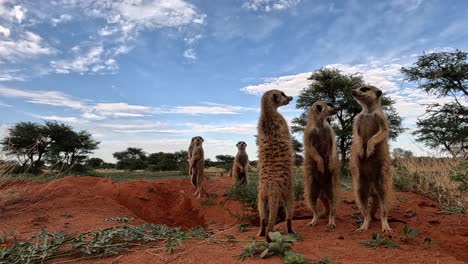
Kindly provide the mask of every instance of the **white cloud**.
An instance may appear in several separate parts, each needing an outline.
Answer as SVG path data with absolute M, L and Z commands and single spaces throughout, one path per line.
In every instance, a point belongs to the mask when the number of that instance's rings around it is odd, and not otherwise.
M 280 90 L 284 92 L 290 96 L 295 96 L 299 95 L 303 88 L 307 88 L 310 83 L 311 82 L 307 79 L 311 76 L 311 72 L 301 73 L 297 74 L 271 78 L 266 79 L 266 82 L 261 84 L 255 85 L 251 85 L 241 88 L 241 91 L 251 94 L 260 95 L 267 91 L 272 89 L 276 89 Z
M 195 60 L 196 60 L 196 54 L 193 48 L 188 48 L 190 49 L 185 50 L 183 54 L 184 57 L 188 59 Z
M 109 116 L 132 117 L 139 117 L 144 116 L 150 114 L 154 112 L 153 108 L 151 107 L 136 105 L 130 105 L 126 103 L 97 103 L 93 108 L 97 115 L 105 116 Z
M 388 90 L 396 87 L 396 83 L 402 76 L 400 70 L 403 65 L 397 64 L 375 64 L 372 63 L 368 64 L 360 64 L 356 65 L 342 64 L 331 64 L 324 67 L 329 68 L 335 68 L 341 70 L 345 74 L 359 74 L 363 76 L 364 80 L 368 83 L 379 87 L 384 90 Z
M 16 1 L 14 1 L 0 0 L 0 17 L 4 18 L 4 19 L 19 23 L 23 23 L 22 22 L 25 17 L 27 10 L 24 6 L 18 5 L 14 5 L 13 7 L 12 3 Z M 10 5 L 5 5 L 8 4 Z
M 245 111 L 255 111 L 259 109 L 254 108 L 238 106 L 229 105 L 212 103 L 203 103 L 206 105 L 182 106 L 168 107 L 164 107 L 156 108 L 156 113 L 179 114 L 190 114 L 194 115 L 203 114 L 209 115 L 230 114 L 238 114 Z
M 71 98 L 67 95 L 61 92 L 55 91 L 45 91 L 23 90 L 15 89 L 3 87 L 0 86 L 0 95 L 7 97 L 22 98 L 31 103 L 55 106 L 59 106 L 66 107 L 74 109 L 84 109 L 85 105 L 81 102 Z
M 47 120 L 51 120 L 68 123 L 78 123 L 81 121 L 78 118 L 74 117 L 67 117 L 52 115 L 50 116 L 38 116 L 36 117 L 42 119 Z
M 117 62 L 112 58 L 106 58 L 103 46 L 89 48 L 88 52 L 83 55 L 79 55 L 74 58 L 70 60 L 51 61 L 50 65 L 51 65 L 55 72 L 63 74 L 73 73 L 72 72 L 81 74 L 86 73 L 91 73 L 108 72 L 112 73 L 117 71 L 118 67 Z
M 204 15 L 199 14 L 194 6 L 187 2 L 180 0 L 173 0 L 169 1 L 155 0 L 144 1 L 140 0 L 125 0 L 118 2 L 113 5 L 114 9 L 121 17 L 117 19 L 122 23 L 133 23 L 137 26 L 150 27 L 174 27 L 183 26 L 192 23 L 198 23 L 196 24 L 204 23 Z
M 26 31 L 26 32 L 16 39 L 0 40 L 0 58 L 4 58 L 10 60 L 14 60 L 19 58 L 24 59 L 28 59 L 36 56 L 53 54 L 54 50 L 50 48 L 43 46 L 43 39 L 38 35 L 30 31 Z
M 124 102 L 98 103 L 92 102 L 88 100 L 83 100 L 75 99 L 70 96 L 58 91 L 24 90 L 9 88 L 0 86 L 0 96 L 16 98 L 22 98 L 31 103 L 38 104 L 64 107 L 80 111 L 83 118 L 91 120 L 102 120 L 108 117 L 140 117 L 158 114 L 176 114 L 203 115 L 238 114 L 247 111 L 259 111 L 255 108 L 212 103 L 205 103 L 201 105 L 185 106 L 177 106 L 167 107 L 169 106 L 156 107 L 137 105 L 132 105 Z
M 5 35 L 3 36 L 7 38 L 10 36 L 10 29 L 2 26 L 1 24 L 0 26 L 0 34 L 1 34 Z
M 274 11 L 279 11 L 289 9 L 294 7 L 298 5 L 299 4 L 301 0 L 246 0 L 242 5 L 243 8 L 256 11 L 263 11 L 267 12 Z
M 71 21 L 73 18 L 73 16 L 69 14 L 63 14 L 56 18 L 52 18 L 51 21 L 54 27 L 61 23 L 65 23 Z

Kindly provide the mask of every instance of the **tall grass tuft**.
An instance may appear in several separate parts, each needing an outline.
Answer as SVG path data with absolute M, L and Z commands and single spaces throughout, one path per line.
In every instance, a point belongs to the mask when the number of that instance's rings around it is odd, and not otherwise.
M 394 160 L 394 183 L 395 189 L 399 191 L 414 192 L 422 194 L 438 202 L 441 206 L 450 211 L 455 211 L 462 212 L 468 209 L 468 193 L 466 187 L 468 180 L 468 161 L 459 159 L 424 157 L 414 157 L 410 158 L 400 158 Z

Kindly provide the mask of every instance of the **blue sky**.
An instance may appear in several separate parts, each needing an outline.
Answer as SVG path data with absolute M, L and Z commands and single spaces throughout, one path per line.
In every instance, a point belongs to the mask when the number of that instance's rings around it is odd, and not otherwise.
M 414 85 L 403 81 L 399 69 L 412 63 L 424 52 L 459 49 L 467 51 L 468 42 L 468 1 L 404 0 L 379 1 L 259 0 L 168 0 L 164 1 L 152 0 L 65 0 L 43 1 L 0 0 L 0 134 L 4 135 L 9 125 L 22 121 L 59 120 L 79 129 L 87 129 L 102 143 L 95 155 L 111 162 L 113 153 L 129 146 L 142 147 L 146 152 L 186 150 L 191 136 L 202 135 L 205 139 L 206 156 L 212 158 L 218 154 L 236 154 L 235 143 L 241 139 L 248 143 L 247 151 L 253 159 L 257 158 L 254 138 L 259 112 L 260 94 L 274 87 L 296 97 L 308 83 L 309 73 L 323 67 L 336 67 L 347 73 L 361 73 L 366 81 L 382 88 L 387 95 L 393 98 L 408 130 L 392 146 L 410 149 L 419 154 L 426 154 L 424 147 L 411 143 L 415 140 L 409 133 L 416 119 L 425 109 L 420 104 L 443 100 L 414 89 Z M 289 121 L 300 114 L 293 104 L 280 110 Z

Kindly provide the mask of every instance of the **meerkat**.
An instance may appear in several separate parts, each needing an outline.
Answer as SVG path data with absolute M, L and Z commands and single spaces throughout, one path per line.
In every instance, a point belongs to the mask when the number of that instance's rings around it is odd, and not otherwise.
M 248 156 L 246 152 L 246 148 L 247 144 L 243 141 L 239 141 L 236 145 L 237 149 L 238 147 L 238 152 L 235 158 L 231 172 L 233 172 L 231 174 L 233 178 L 235 183 L 240 182 L 244 185 L 248 183 L 247 167 L 248 165 Z
M 258 165 L 259 169 L 258 190 L 258 207 L 260 219 L 260 227 L 259 236 L 266 236 L 266 240 L 269 241 L 268 233 L 273 231 L 276 221 L 279 206 L 281 201 L 284 201 L 286 209 L 287 229 L 288 233 L 294 233 L 292 225 L 292 221 L 294 209 L 293 182 L 293 172 L 294 168 L 293 151 L 291 137 L 287 123 L 283 116 L 278 111 L 278 107 L 286 105 L 292 100 L 292 97 L 286 95 L 282 92 L 278 90 L 271 90 L 264 93 L 261 100 L 261 113 L 258 125 L 258 148 L 259 158 Z M 268 212 L 268 220 L 266 217 Z
M 202 144 L 204 141 L 203 137 L 197 136 L 194 140 L 193 148 L 191 158 L 189 164 L 192 178 L 191 179 L 192 183 L 198 190 L 193 194 L 198 196 L 199 199 L 205 192 L 203 184 L 205 178 L 204 173 L 204 152 Z
M 336 212 L 336 205 L 338 189 L 338 178 L 340 174 L 340 167 L 337 152 L 335 133 L 327 120 L 328 117 L 336 114 L 340 109 L 330 102 L 316 101 L 311 107 L 308 113 L 308 118 L 307 125 L 304 131 L 304 144 L 305 150 L 304 163 L 304 194 L 307 204 L 313 213 L 313 218 L 308 226 L 316 226 L 318 219 L 317 201 L 319 197 L 325 206 L 329 219 L 327 228 L 336 228 L 335 218 Z
M 353 127 L 353 140 L 351 149 L 350 166 L 353 182 L 353 187 L 357 202 L 364 216 L 364 220 L 361 226 L 358 230 L 367 230 L 369 226 L 371 218 L 375 218 L 376 210 L 380 205 L 382 230 L 385 234 L 393 232 L 388 223 L 388 213 L 391 205 L 390 201 L 393 189 L 392 183 L 391 162 L 388 143 L 389 127 L 387 119 L 382 110 L 381 103 L 382 91 L 373 86 L 364 86 L 352 91 L 352 96 L 358 102 L 362 108 L 361 113 L 355 117 Z M 371 202 L 371 207 L 369 211 L 369 202 Z
M 191 142 L 188 149 L 188 160 L 187 160 L 189 164 L 189 172 L 188 172 L 190 177 L 192 178 L 192 173 L 190 163 L 193 150 L 194 145 L 194 141 L 196 137 L 192 137 L 191 140 Z M 192 180 L 192 184 L 193 184 L 195 188 L 196 187 L 194 183 L 193 182 Z

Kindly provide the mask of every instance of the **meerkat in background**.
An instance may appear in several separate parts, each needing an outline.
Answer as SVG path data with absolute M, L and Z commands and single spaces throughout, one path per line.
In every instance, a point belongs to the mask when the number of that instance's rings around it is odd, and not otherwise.
M 294 233 L 292 226 L 292 221 L 294 210 L 293 181 L 293 172 L 294 168 L 293 151 L 291 137 L 287 123 L 283 116 L 277 111 L 278 107 L 286 105 L 292 100 L 292 97 L 286 95 L 282 92 L 278 90 L 270 90 L 263 94 L 261 101 L 261 113 L 258 125 L 258 139 L 259 157 L 258 166 L 259 170 L 258 189 L 258 207 L 260 218 L 260 227 L 259 236 L 266 236 L 266 240 L 269 241 L 268 233 L 273 231 L 276 221 L 279 206 L 281 201 L 284 201 L 286 209 L 287 229 L 288 233 Z M 268 212 L 268 220 L 266 218 Z
M 381 217 L 382 231 L 386 233 L 393 232 L 388 223 L 388 213 L 391 205 L 390 201 L 393 189 L 392 183 L 391 162 L 388 144 L 389 127 L 387 119 L 382 110 L 381 103 L 382 91 L 373 86 L 364 86 L 352 91 L 352 95 L 357 102 L 361 105 L 362 109 L 361 113 L 355 117 L 353 128 L 353 141 L 351 149 L 350 166 L 353 182 L 353 186 L 357 202 L 364 216 L 364 220 L 361 226 L 358 230 L 364 230 L 368 229 L 370 222 L 379 206 L 381 210 Z M 372 201 L 370 211 L 369 209 L 369 197 Z
M 327 227 L 332 228 L 336 227 L 335 219 L 338 188 L 338 178 L 340 174 L 340 169 L 335 136 L 335 132 L 327 121 L 328 117 L 336 114 L 340 109 L 330 102 L 318 101 L 313 104 L 308 113 L 308 118 L 307 125 L 304 132 L 304 146 L 305 150 L 304 165 L 304 194 L 307 204 L 313 213 L 313 218 L 308 226 L 316 226 L 318 219 L 317 201 L 319 197 L 325 206 L 329 219 Z
M 237 149 L 238 147 L 238 152 L 235 158 L 232 169 L 232 176 L 234 180 L 235 183 L 240 182 L 244 185 L 248 183 L 247 167 L 248 165 L 248 156 L 246 152 L 246 148 L 247 144 L 243 141 L 239 141 L 236 145 Z
M 188 156 L 189 168 L 189 172 L 188 172 L 190 177 L 192 178 L 192 173 L 190 163 L 192 155 L 194 145 L 194 141 L 196 137 L 192 137 L 191 142 L 188 149 Z M 196 187 L 193 182 L 192 180 L 192 184 L 193 184 L 195 188 Z
M 198 136 L 193 139 L 193 148 L 191 157 L 189 165 L 190 166 L 189 170 L 191 171 L 192 179 L 191 177 L 192 183 L 198 190 L 193 194 L 198 196 L 199 199 L 205 192 L 203 184 L 205 178 L 204 173 L 204 152 L 202 144 L 204 141 L 203 137 Z

